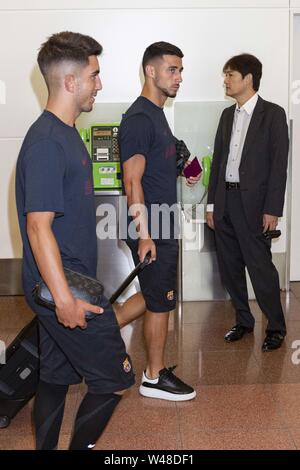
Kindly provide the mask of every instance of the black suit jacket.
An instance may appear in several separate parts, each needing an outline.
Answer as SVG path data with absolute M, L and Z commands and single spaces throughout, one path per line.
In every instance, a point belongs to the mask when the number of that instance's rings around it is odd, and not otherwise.
M 244 145 L 239 169 L 240 183 L 242 202 L 249 228 L 254 231 L 261 231 L 263 213 L 281 217 L 283 210 L 287 171 L 289 139 L 285 112 L 282 107 L 258 97 L 249 126 Z M 214 204 L 214 221 L 220 220 L 224 214 L 226 193 L 225 184 L 225 176 L 235 109 L 236 104 L 223 111 L 216 134 L 208 194 L 208 204 Z

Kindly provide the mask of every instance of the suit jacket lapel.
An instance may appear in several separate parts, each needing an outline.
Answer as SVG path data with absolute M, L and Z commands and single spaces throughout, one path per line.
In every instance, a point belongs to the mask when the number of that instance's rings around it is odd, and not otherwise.
M 241 158 L 241 164 L 245 158 L 248 151 L 251 147 L 253 140 L 256 136 L 262 120 L 264 111 L 263 99 L 259 97 L 256 105 L 253 111 L 252 117 L 250 122 L 245 140 Z
M 228 109 L 228 115 L 226 120 L 225 133 L 224 140 L 226 152 L 225 153 L 228 159 L 229 149 L 230 143 L 233 125 L 234 115 L 236 107 L 236 105 L 234 105 L 229 108 Z

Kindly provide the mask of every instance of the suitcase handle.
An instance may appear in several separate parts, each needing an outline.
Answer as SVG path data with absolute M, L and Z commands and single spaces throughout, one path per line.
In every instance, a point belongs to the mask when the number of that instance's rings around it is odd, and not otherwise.
M 134 269 L 123 282 L 120 286 L 112 295 L 109 300 L 112 305 L 115 301 L 120 295 L 128 286 L 133 280 L 139 272 L 143 270 L 149 263 L 151 258 L 151 252 L 149 251 L 146 255 L 143 261 L 138 263 L 136 267 Z
M 148 265 L 151 259 L 151 251 L 149 251 L 146 255 L 143 261 L 138 264 L 137 266 L 139 266 L 139 270 L 145 269 L 143 268 Z

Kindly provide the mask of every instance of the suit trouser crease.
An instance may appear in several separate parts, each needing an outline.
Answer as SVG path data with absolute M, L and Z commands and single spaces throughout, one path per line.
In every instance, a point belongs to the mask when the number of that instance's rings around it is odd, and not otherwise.
M 215 232 L 218 261 L 222 280 L 232 299 L 233 304 L 236 310 L 237 323 L 250 328 L 254 328 L 254 318 L 250 311 L 249 305 L 245 269 L 246 265 L 250 277 L 256 298 L 260 308 L 267 318 L 268 322 L 267 327 L 268 331 L 278 330 L 285 334 L 286 330 L 285 322 L 280 299 L 280 290 L 278 273 L 272 261 L 271 242 L 267 241 L 261 233 L 256 233 L 250 230 L 246 218 L 242 203 L 240 190 L 228 190 L 226 194 L 226 200 L 225 213 L 223 219 L 215 222 L 216 228 Z

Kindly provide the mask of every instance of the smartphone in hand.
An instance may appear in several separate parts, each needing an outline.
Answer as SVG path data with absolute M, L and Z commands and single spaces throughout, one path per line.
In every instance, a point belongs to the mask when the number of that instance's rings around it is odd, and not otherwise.
M 263 233 L 263 234 L 266 239 L 272 239 L 277 238 L 282 235 L 280 230 L 269 230 Z

